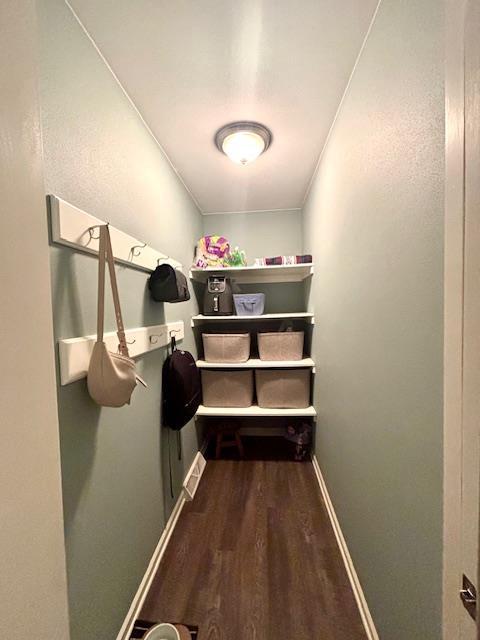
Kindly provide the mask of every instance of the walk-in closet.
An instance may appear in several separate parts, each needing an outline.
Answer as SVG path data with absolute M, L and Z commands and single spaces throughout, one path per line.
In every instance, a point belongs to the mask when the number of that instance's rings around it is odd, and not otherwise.
M 478 301 L 478 87 L 480 15 L 473 0 L 195 0 L 0 0 L 0 180 L 3 244 L 1 349 L 5 364 L 2 382 L 0 445 L 0 640 L 75 640 L 476 640 L 480 455 L 477 435 L 480 305 Z

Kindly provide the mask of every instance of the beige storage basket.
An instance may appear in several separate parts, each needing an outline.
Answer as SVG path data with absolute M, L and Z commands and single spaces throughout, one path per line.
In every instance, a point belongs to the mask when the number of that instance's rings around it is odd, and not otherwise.
M 228 407 L 241 408 L 250 407 L 253 402 L 253 370 L 231 371 L 218 371 L 202 370 L 201 376 L 202 380 L 203 404 L 208 407 Z
M 310 390 L 311 372 L 309 368 L 305 369 L 278 370 L 260 369 L 255 371 L 258 406 L 264 408 L 290 408 L 294 409 L 307 408 L 310 404 Z
M 293 361 L 303 359 L 304 335 L 304 331 L 279 331 L 281 332 L 263 333 L 258 333 L 258 342 L 259 356 L 261 360 L 274 361 Z
M 207 362 L 218 363 L 237 363 L 246 362 L 250 356 L 250 333 L 236 334 L 209 334 L 205 333 L 202 335 L 203 341 L 204 353 L 204 357 Z

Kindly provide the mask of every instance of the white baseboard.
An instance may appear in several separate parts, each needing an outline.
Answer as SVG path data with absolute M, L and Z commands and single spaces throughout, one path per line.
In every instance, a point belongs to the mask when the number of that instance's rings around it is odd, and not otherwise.
M 166 549 L 186 500 L 182 490 L 164 529 L 142 580 L 133 600 L 116 640 L 129 640 L 135 621 L 139 616 L 140 612 Z
M 324 480 L 315 454 L 311 460 L 334 532 L 345 566 L 348 577 L 356 600 L 368 640 L 380 640 L 351 557 Z M 166 549 L 186 501 L 182 490 L 174 507 L 145 573 L 120 630 L 115 640 L 129 640 L 135 621 L 138 617 Z
M 326 507 L 334 532 L 345 566 L 348 577 L 356 600 L 368 640 L 380 640 L 363 591 L 339 523 L 322 474 L 315 454 L 312 458 L 312 462 Z

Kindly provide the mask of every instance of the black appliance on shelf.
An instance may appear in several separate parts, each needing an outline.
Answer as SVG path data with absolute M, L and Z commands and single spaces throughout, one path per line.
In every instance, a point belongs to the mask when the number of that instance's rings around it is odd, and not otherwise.
M 203 314 L 211 316 L 216 315 L 222 316 L 234 314 L 234 306 L 232 290 L 230 278 L 222 275 L 214 275 L 208 277 L 205 290 L 203 302 Z

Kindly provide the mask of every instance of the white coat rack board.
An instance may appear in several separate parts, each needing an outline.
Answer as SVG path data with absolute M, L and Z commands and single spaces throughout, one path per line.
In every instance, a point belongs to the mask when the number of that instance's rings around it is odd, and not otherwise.
M 114 260 L 120 264 L 148 272 L 154 271 L 158 264 L 167 263 L 176 269 L 182 269 L 181 263 L 156 250 L 134 237 L 114 227 L 107 222 L 87 213 L 54 195 L 49 195 L 52 241 L 86 253 L 98 254 L 99 244 L 99 226 L 109 224 Z M 86 376 L 92 350 L 96 339 L 96 335 L 90 335 L 59 340 L 59 351 L 61 384 L 65 385 L 80 379 Z M 184 339 L 184 323 L 180 321 L 151 326 L 131 329 L 126 329 L 125 333 L 131 357 L 135 358 L 145 353 L 169 345 L 172 335 L 178 340 Z M 104 340 L 109 350 L 116 352 L 118 344 L 116 332 L 104 333 Z M 96 288 L 91 294 L 96 296 Z
M 65 201 L 53 195 L 48 195 L 51 215 L 52 238 L 53 242 L 68 246 L 80 251 L 94 254 L 98 253 L 99 241 L 98 227 L 108 223 L 87 213 Z M 114 258 L 117 263 L 147 271 L 153 271 L 159 263 L 167 263 L 177 269 L 182 269 L 181 263 L 147 245 L 147 244 L 109 224 L 110 233 Z
M 60 379 L 62 386 L 86 377 L 91 355 L 96 339 L 96 335 L 78 337 L 59 340 Z M 180 342 L 184 337 L 184 321 L 178 321 L 159 325 L 130 329 L 125 331 L 130 357 L 135 358 L 148 352 L 168 345 L 173 337 Z M 117 352 L 118 344 L 118 338 L 116 332 L 104 333 L 104 341 L 110 351 Z

